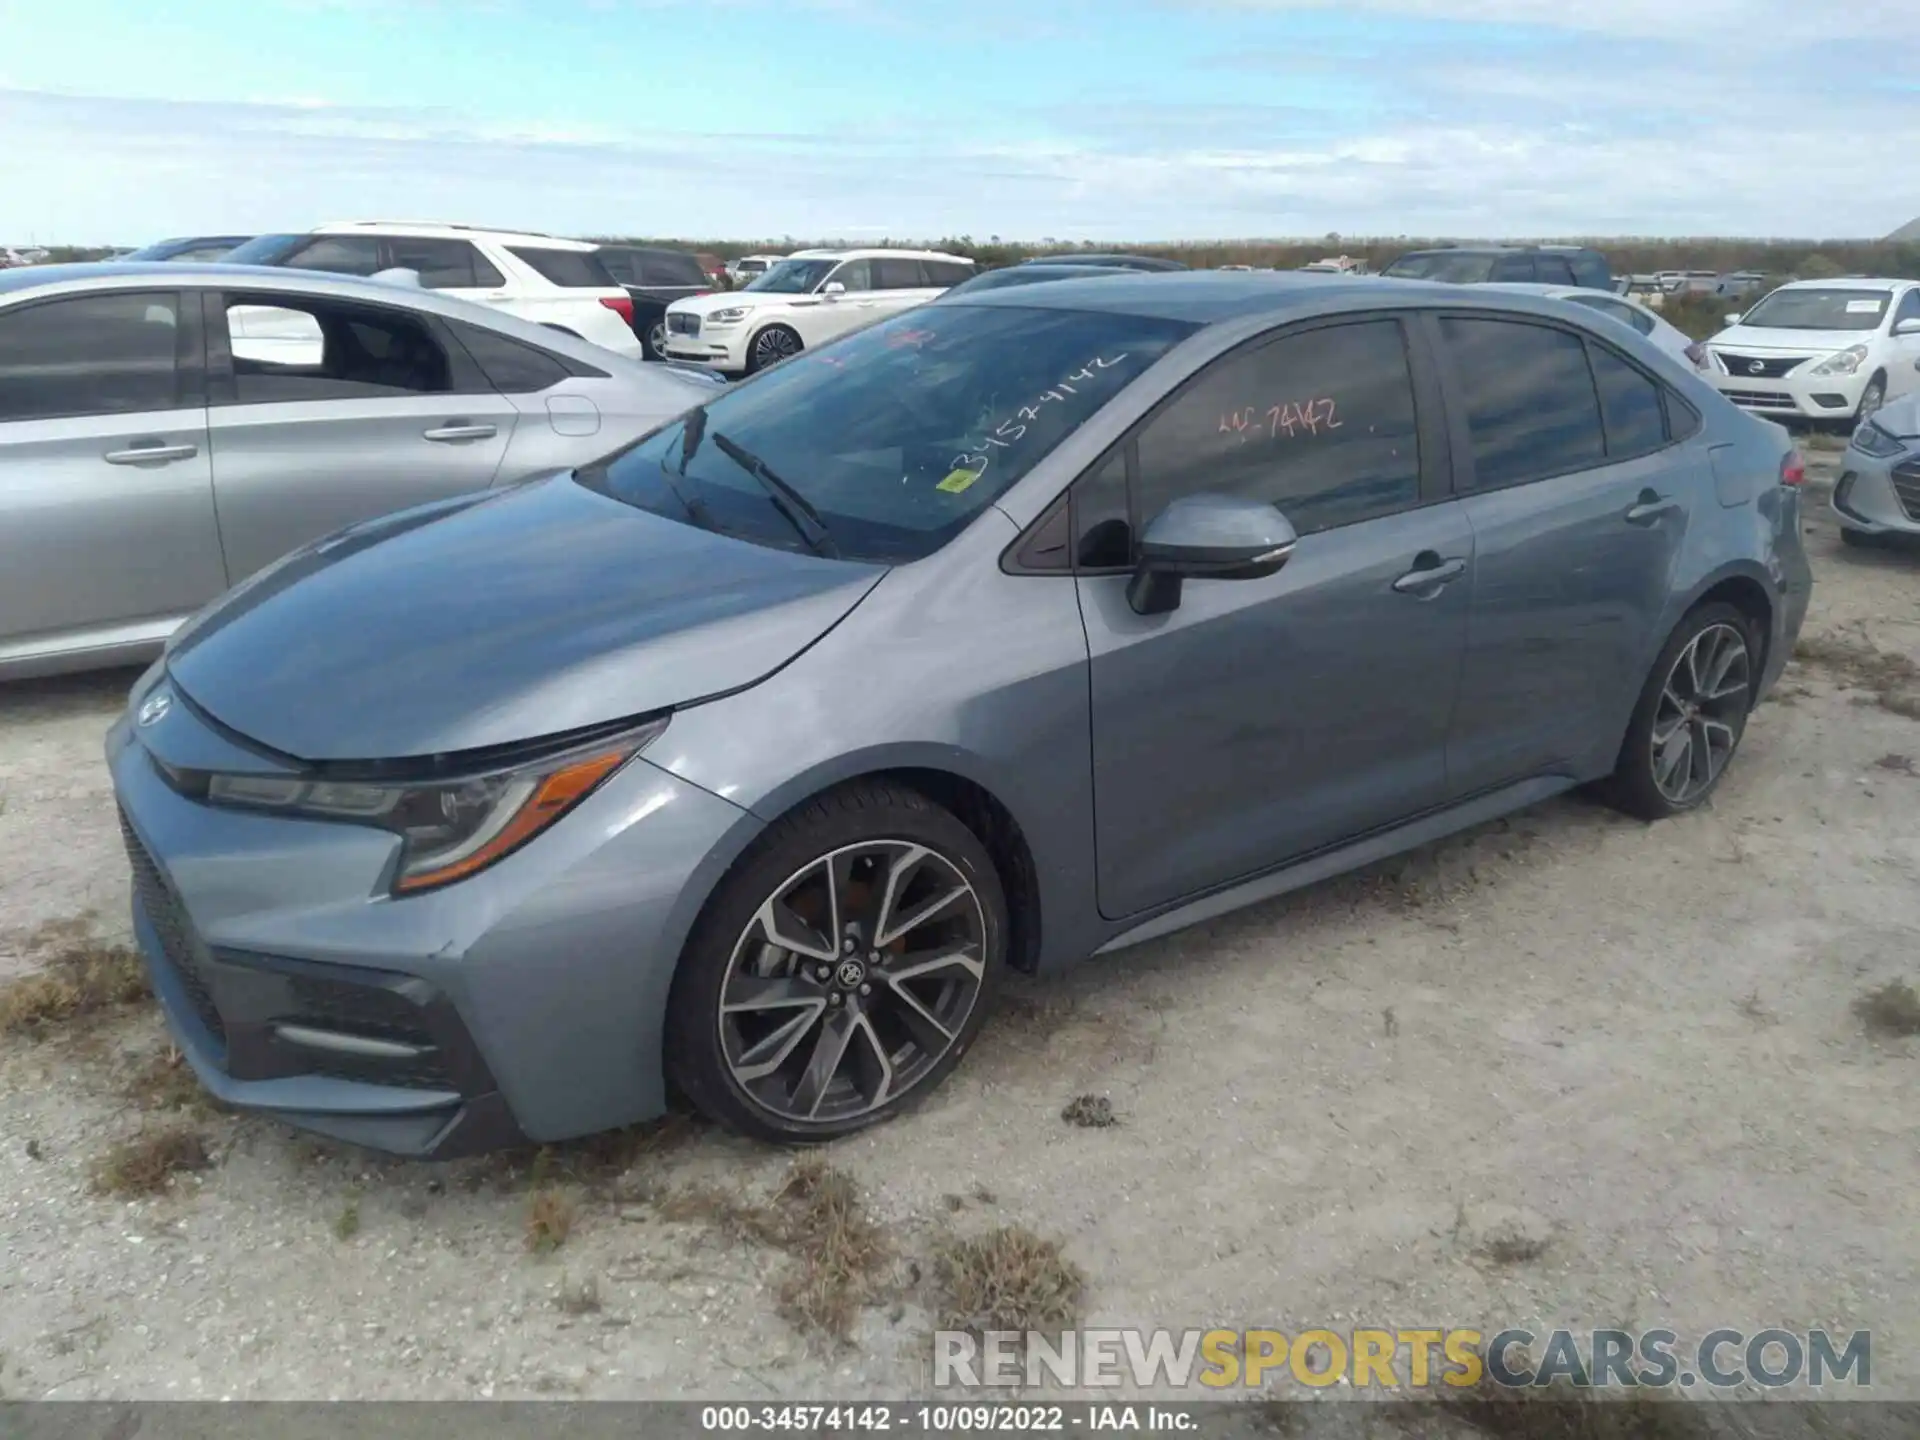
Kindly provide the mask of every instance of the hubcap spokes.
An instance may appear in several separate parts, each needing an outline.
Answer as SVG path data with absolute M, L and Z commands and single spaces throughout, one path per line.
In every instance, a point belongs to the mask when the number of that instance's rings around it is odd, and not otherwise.
M 1671 804 L 1684 805 L 1700 797 L 1714 783 L 1737 744 L 1750 696 L 1750 660 L 1744 635 L 1731 625 L 1715 624 L 1697 634 L 1677 658 L 1663 686 L 1652 729 L 1652 770 L 1656 788 Z
M 837 1121 L 868 1114 L 916 1087 L 951 1048 L 977 1003 L 984 970 L 985 923 L 978 897 L 959 870 L 943 856 L 911 841 L 871 841 L 833 851 L 795 872 L 761 905 L 736 942 L 722 985 L 719 1025 L 723 1056 L 737 1084 L 758 1106 L 788 1121 Z
M 664 323 L 652 327 L 650 334 L 650 342 L 657 356 L 665 354 L 668 336 Z
M 794 352 L 796 347 L 793 341 L 784 331 L 770 330 L 759 337 L 756 343 L 756 349 L 763 364 L 770 364 L 785 358 Z

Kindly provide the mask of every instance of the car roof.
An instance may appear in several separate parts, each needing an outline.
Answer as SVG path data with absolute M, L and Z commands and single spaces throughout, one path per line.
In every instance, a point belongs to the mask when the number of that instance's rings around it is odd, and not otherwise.
M 967 257 L 929 250 L 888 248 L 813 248 L 792 252 L 789 256 L 768 258 L 809 259 L 851 259 L 884 257 L 940 260 L 972 265 L 973 261 Z
M 1079 277 L 1073 284 L 1012 286 L 954 298 L 954 303 L 1105 312 L 1188 321 L 1202 325 L 1259 314 L 1283 317 L 1289 312 L 1309 307 L 1322 312 L 1330 298 L 1339 299 L 1343 309 L 1396 308 L 1424 302 L 1456 308 L 1476 306 L 1475 294 L 1492 287 L 1466 287 L 1422 281 L 1386 279 L 1378 276 L 1340 277 L 1283 272 L 1233 272 L 1214 270 L 1143 272 L 1109 268 L 1101 275 Z M 1536 296 L 1488 296 L 1489 307 L 1551 314 L 1536 303 Z
M 621 252 L 649 256 L 667 256 L 691 258 L 697 261 L 699 257 L 692 252 L 665 246 L 639 245 L 619 243 L 607 243 L 594 246 L 597 251 Z
M 373 221 L 337 221 L 321 225 L 306 234 L 341 234 L 352 233 L 414 237 L 476 240 L 483 239 L 506 245 L 521 245 L 588 252 L 600 248 L 592 243 L 535 232 L 526 232 L 441 222 Z

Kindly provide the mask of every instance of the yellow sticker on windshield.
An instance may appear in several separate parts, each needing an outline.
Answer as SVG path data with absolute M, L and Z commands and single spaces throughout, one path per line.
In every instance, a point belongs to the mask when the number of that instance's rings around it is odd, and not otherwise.
M 982 472 L 968 469 L 954 469 L 934 487 L 939 491 L 955 494 L 962 492 L 971 486 L 979 479 Z

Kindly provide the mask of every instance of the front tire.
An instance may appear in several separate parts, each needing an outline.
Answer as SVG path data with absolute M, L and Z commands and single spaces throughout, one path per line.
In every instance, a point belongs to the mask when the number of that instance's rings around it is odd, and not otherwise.
M 664 361 L 666 357 L 667 331 L 665 318 L 663 316 L 648 329 L 643 338 L 643 355 L 646 360 Z
M 668 1000 L 665 1061 L 669 1077 L 702 1113 L 738 1133 L 779 1143 L 812 1143 L 842 1136 L 891 1118 L 937 1088 L 965 1054 L 985 1019 L 1005 958 L 1008 916 L 999 876 L 982 842 L 956 817 L 911 789 L 880 782 L 860 782 L 820 795 L 770 827 L 718 888 L 689 939 Z
M 1712 794 L 1741 742 L 1759 675 L 1759 649 L 1751 619 L 1730 604 L 1714 603 L 1694 609 L 1678 625 L 1654 665 L 1633 714 L 1614 773 L 1606 787 L 1607 799 L 1625 812 L 1651 822 L 1698 808 Z
M 757 333 L 749 343 L 746 373 L 753 374 L 800 353 L 805 347 L 798 333 L 786 325 L 774 324 Z

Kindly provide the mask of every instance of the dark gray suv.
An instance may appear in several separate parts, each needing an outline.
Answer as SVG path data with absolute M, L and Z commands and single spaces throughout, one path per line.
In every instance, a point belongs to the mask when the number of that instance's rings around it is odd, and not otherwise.
M 778 1141 L 824 1140 L 888 1117 L 932 1090 L 968 1050 L 1007 968 L 1050 973 L 1597 781 L 1629 813 L 1657 820 L 1709 797 L 1790 651 L 1809 600 L 1797 458 L 1778 428 L 1737 411 L 1694 374 L 1614 322 L 1537 296 L 1332 277 L 1190 273 L 1083 278 L 922 307 L 790 359 L 581 470 L 360 525 L 290 556 L 193 621 L 134 690 L 106 745 L 136 880 L 135 926 L 173 1031 L 203 1081 L 224 1100 L 360 1143 L 421 1155 L 565 1138 L 659 1114 L 671 1083 L 724 1124 Z

